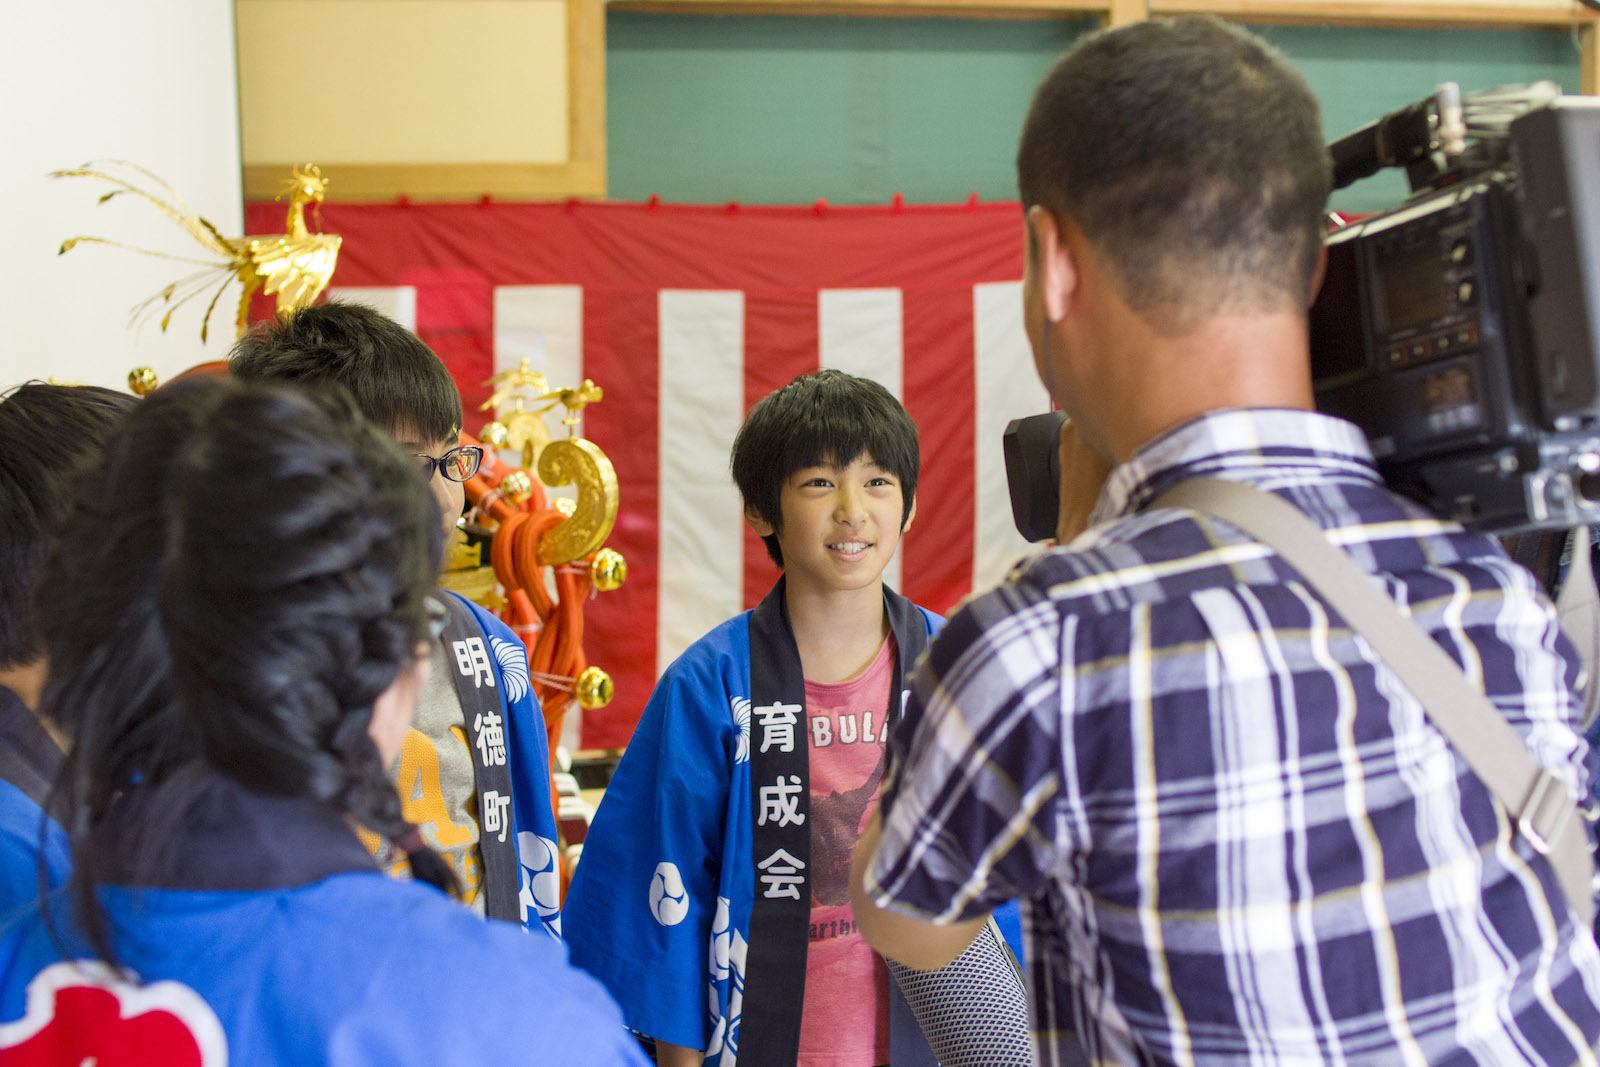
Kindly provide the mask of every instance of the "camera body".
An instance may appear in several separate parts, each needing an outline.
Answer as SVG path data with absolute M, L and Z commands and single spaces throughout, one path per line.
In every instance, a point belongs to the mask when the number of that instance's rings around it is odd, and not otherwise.
M 1329 145 L 1337 188 L 1388 167 L 1405 167 L 1413 192 L 1403 206 L 1345 225 L 1326 236 L 1326 277 L 1310 314 L 1310 348 L 1316 407 L 1363 429 L 1387 483 L 1439 515 L 1480 531 L 1505 534 L 1600 523 L 1600 194 L 1600 99 L 1561 96 L 1554 85 L 1543 83 L 1461 95 L 1455 85 L 1443 85 L 1435 96 L 1401 108 Z M 1014 422 L 1006 431 L 1005 448 L 1015 523 L 1029 541 L 1053 535 L 1059 472 L 1038 450 L 1054 452 L 1061 416 L 1041 415 Z
M 1600 188 L 1600 102 L 1555 96 L 1517 114 L 1452 164 L 1411 165 L 1413 184 L 1422 186 L 1405 206 L 1343 227 L 1327 237 L 1327 277 L 1311 313 L 1312 367 L 1317 407 L 1363 428 L 1388 483 L 1438 514 L 1498 534 L 1600 522 L 1600 207 L 1585 191 Z

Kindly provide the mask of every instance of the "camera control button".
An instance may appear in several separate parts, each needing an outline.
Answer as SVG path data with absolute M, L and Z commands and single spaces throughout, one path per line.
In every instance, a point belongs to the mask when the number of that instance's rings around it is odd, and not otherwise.
M 1461 265 L 1472 262 L 1472 244 L 1465 238 L 1460 238 L 1451 244 L 1449 251 L 1449 259 L 1452 264 Z
M 1459 282 L 1456 288 L 1457 303 L 1464 306 L 1470 306 L 1476 302 L 1477 292 L 1475 282 L 1469 278 Z

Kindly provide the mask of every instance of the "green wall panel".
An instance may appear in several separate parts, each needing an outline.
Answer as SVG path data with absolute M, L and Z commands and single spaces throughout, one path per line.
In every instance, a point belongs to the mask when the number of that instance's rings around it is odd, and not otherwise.
M 1386 30 L 1298 26 L 1252 26 L 1285 52 L 1306 77 L 1323 108 L 1324 127 L 1330 139 L 1349 132 L 1391 109 L 1429 95 L 1440 82 L 1457 81 L 1464 91 L 1545 79 L 1554 80 L 1570 93 L 1579 91 L 1579 50 L 1571 34 L 1564 31 Z M 1372 211 L 1395 205 L 1407 194 L 1403 174 L 1392 170 L 1365 180 L 1335 195 L 1333 205 L 1347 210 Z
M 657 193 L 669 201 L 807 203 L 819 198 L 838 203 L 882 203 L 899 191 L 913 202 L 959 201 L 975 190 L 985 199 L 1014 199 L 1013 156 L 1023 114 L 1035 86 L 1058 55 L 1091 25 L 1087 22 L 689 16 L 613 13 L 608 16 L 608 166 L 611 197 L 636 200 Z
M 976 192 L 985 199 L 1014 199 L 1013 152 L 1031 91 L 1057 56 L 1094 23 L 1086 21 L 1025 21 L 652 15 L 616 12 L 608 16 L 608 165 L 611 197 L 627 200 L 658 194 L 670 201 L 772 203 L 882 203 L 900 191 L 912 202 L 949 202 Z M 1296 62 L 1323 104 L 1326 130 L 1335 137 L 1452 79 L 1467 89 L 1549 78 L 1576 92 L 1579 74 L 1577 45 L 1564 31 L 1387 30 L 1277 26 L 1257 28 Z M 1369 179 L 1336 196 L 1336 207 L 1377 211 L 1404 196 L 1404 179 L 1396 172 Z

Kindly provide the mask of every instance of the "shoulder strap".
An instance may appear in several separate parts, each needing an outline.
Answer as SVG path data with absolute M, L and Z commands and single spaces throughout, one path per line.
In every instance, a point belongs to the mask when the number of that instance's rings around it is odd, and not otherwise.
M 1579 816 L 1578 802 L 1559 777 L 1539 765 L 1520 738 L 1488 698 L 1472 686 L 1451 658 L 1383 593 L 1368 574 L 1326 539 L 1325 533 L 1290 503 L 1272 494 L 1237 482 L 1205 478 L 1190 480 L 1163 494 L 1152 506 L 1187 508 L 1220 518 L 1274 549 L 1360 634 L 1423 705 L 1431 721 L 1497 800 L 1514 816 L 1516 826 L 1535 850 L 1549 859 L 1567 901 L 1586 929 L 1593 924 L 1593 862 L 1584 820 Z
M 1584 690 L 1584 729 L 1589 728 L 1600 711 L 1600 593 L 1596 587 L 1591 560 L 1591 531 L 1587 525 L 1580 525 L 1572 531 L 1569 544 L 1570 562 L 1556 600 L 1557 614 L 1561 627 L 1575 647 L 1588 677 Z

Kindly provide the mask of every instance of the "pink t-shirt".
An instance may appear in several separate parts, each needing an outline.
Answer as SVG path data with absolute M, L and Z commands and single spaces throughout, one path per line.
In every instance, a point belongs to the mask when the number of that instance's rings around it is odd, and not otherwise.
M 812 903 L 805 993 L 798 1062 L 801 1067 L 866 1067 L 889 1062 L 888 975 L 885 965 L 857 931 L 849 899 L 848 878 L 852 853 L 870 814 L 876 809 L 883 771 L 888 707 L 896 653 L 892 634 L 866 669 L 852 680 L 830 684 L 806 682 L 810 769 Z

